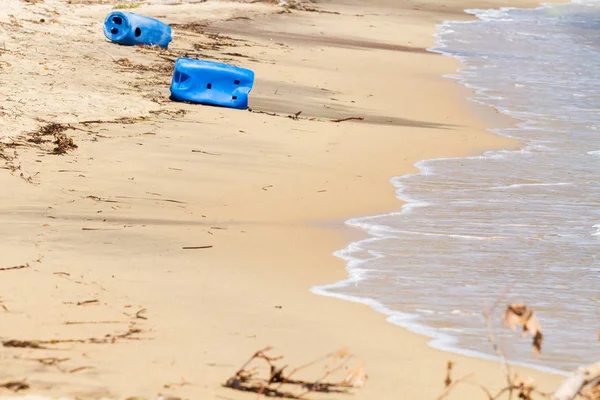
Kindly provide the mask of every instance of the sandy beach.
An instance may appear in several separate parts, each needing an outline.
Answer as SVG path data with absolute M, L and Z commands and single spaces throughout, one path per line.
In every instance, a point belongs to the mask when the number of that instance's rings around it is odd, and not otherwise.
M 454 81 L 441 77 L 458 69 L 457 61 L 425 50 L 435 45 L 435 25 L 445 20 L 467 19 L 463 9 L 538 5 L 536 1 L 459 0 L 444 5 L 434 1 L 384 0 L 328 0 L 315 5 L 314 11 L 288 10 L 274 4 L 212 1 L 177 5 L 143 5 L 132 10 L 171 23 L 175 37 L 168 50 L 119 46 L 108 42 L 101 33 L 104 16 L 122 1 L 2 1 L 0 19 L 0 173 L 0 316 L 2 341 L 46 341 L 38 346 L 0 348 L 0 383 L 25 379 L 30 388 L 22 393 L 85 399 L 153 399 L 160 395 L 190 399 L 248 399 L 257 397 L 221 386 L 254 351 L 269 345 L 291 365 L 300 365 L 345 346 L 362 361 L 369 378 L 365 387 L 351 392 L 354 399 L 436 399 L 443 391 L 447 360 L 455 362 L 454 377 L 474 374 L 471 379 L 495 390 L 503 385 L 500 364 L 427 348 L 427 339 L 391 324 L 367 306 L 314 295 L 309 288 L 345 277 L 344 262 L 331 254 L 363 233 L 344 228 L 344 219 L 400 209 L 389 178 L 414 171 L 413 163 L 426 158 L 466 156 L 494 148 L 512 148 L 519 143 L 485 132 L 491 125 L 511 123 L 493 112 L 468 101 L 469 92 Z M 180 56 L 217 60 L 252 69 L 257 74 L 248 112 L 168 101 L 173 61 Z M 542 390 L 551 390 L 563 377 L 517 367 L 521 378 L 533 377 Z M 451 393 L 449 399 L 483 399 L 480 387 L 464 384 Z M 56 135 L 67 135 L 77 147 L 56 151 Z M 310 398 L 350 398 L 341 394 L 318 394 Z

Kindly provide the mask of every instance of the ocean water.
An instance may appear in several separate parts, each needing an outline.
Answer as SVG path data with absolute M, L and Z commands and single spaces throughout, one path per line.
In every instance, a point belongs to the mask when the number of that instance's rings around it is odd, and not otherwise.
M 490 106 L 518 121 L 512 128 L 493 130 L 496 134 L 523 139 L 523 148 L 513 151 L 491 151 L 475 157 L 428 160 L 417 163 L 420 173 L 392 178 L 398 197 L 406 202 L 399 212 L 349 220 L 346 224 L 368 232 L 368 238 L 354 243 L 335 254 L 347 261 L 348 279 L 312 289 L 316 293 L 365 303 L 388 315 L 390 321 L 431 337 L 430 346 L 452 351 L 493 358 L 482 315 L 483 304 L 501 298 L 501 305 L 493 317 L 493 328 L 510 362 L 556 371 L 566 371 L 600 359 L 600 344 L 597 339 L 600 317 L 600 1 L 587 0 L 535 9 L 467 10 L 480 19 L 466 22 L 447 22 L 440 26 L 437 51 L 460 59 L 464 67 L 450 78 L 476 90 L 472 100 Z M 536 357 L 531 350 L 531 340 L 502 326 L 500 313 L 508 302 L 522 302 L 532 307 L 541 323 L 544 335 L 542 354 Z

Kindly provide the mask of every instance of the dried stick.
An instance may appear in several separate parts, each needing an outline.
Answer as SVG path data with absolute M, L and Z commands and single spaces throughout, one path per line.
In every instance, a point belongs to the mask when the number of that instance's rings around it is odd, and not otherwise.
M 333 120 L 330 120 L 330 122 L 338 123 L 341 122 L 353 120 L 363 121 L 364 119 L 364 117 L 348 117 L 346 118 L 337 119 Z
M 22 265 L 11 267 L 6 267 L 0 268 L 0 271 L 4 271 L 17 270 L 28 268 L 30 267 L 29 264 L 24 264 L 26 265 Z

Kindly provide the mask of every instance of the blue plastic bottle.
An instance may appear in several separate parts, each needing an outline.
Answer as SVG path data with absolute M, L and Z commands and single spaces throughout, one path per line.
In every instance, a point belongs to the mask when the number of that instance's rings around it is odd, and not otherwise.
M 113 42 L 125 45 L 156 45 L 165 48 L 167 48 L 172 39 L 172 31 L 170 26 L 152 18 L 128 12 L 113 11 L 106 17 L 104 25 L 104 33 L 107 38 Z
M 248 109 L 248 97 L 254 82 L 254 71 L 229 65 L 210 61 L 185 58 L 179 58 L 175 64 L 171 87 L 171 100 L 186 101 L 197 103 L 221 106 L 239 109 Z

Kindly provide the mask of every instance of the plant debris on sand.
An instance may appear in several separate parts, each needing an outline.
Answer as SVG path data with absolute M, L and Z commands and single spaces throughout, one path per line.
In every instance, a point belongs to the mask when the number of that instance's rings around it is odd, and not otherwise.
M 4 347 L 11 348 L 46 349 L 49 349 L 48 345 L 53 345 L 71 343 L 103 344 L 113 344 L 123 339 L 132 340 L 141 340 L 140 338 L 135 336 L 143 331 L 141 329 L 131 328 L 127 332 L 120 334 L 107 334 L 102 338 L 74 339 L 64 339 L 42 340 L 10 340 L 1 342 Z
M 54 154 L 66 154 L 68 151 L 76 149 L 78 146 L 74 142 L 72 138 L 63 133 L 58 133 L 54 135 L 55 139 L 54 143 L 56 146 L 53 151 Z
M 302 399 L 311 392 L 349 394 L 352 388 L 360 388 L 365 385 L 367 376 L 360 364 L 351 369 L 348 364 L 353 357 L 347 351 L 343 350 L 325 356 L 299 367 L 292 369 L 288 374 L 284 373 L 288 365 L 280 367 L 274 363 L 281 360 L 283 356 L 274 357 L 267 354 L 272 348 L 268 347 L 254 353 L 250 359 L 231 377 L 222 386 L 241 391 L 251 392 L 270 397 L 274 397 L 294 399 Z M 320 377 L 314 380 L 293 379 L 292 376 L 304 369 L 325 361 L 329 361 Z M 262 360 L 267 367 L 265 376 L 261 377 L 257 366 L 251 366 L 256 360 Z M 325 379 L 342 370 L 345 374 L 344 378 L 336 382 L 326 382 Z

